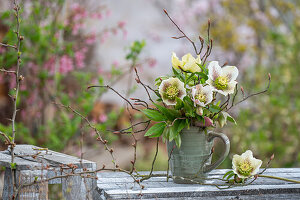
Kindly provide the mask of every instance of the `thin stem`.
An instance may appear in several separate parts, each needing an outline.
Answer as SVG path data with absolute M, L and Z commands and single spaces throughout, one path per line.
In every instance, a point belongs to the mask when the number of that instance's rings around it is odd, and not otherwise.
M 271 80 L 271 76 L 272 75 L 268 74 L 268 83 L 266 89 L 262 91 L 255 93 L 249 95 L 245 97 L 241 100 L 235 104 L 229 107 L 227 110 L 228 111 L 233 107 L 241 103 L 249 98 L 257 95 L 262 94 L 268 91 L 270 86 Z
M 138 72 L 136 68 L 134 68 L 137 78 L 137 82 L 141 84 L 144 88 L 147 94 L 150 101 L 154 103 L 154 101 L 152 99 L 150 94 L 148 90 L 149 89 L 155 93 L 156 93 L 154 89 L 153 89 L 149 86 L 144 84 L 141 80 L 139 76 Z
M 152 162 L 151 169 L 149 175 L 145 177 L 140 180 L 141 182 L 148 179 L 152 177 L 153 173 L 152 175 L 153 171 L 155 162 L 158 154 L 159 144 L 159 138 L 158 136 L 156 143 L 156 150 L 155 155 Z
M 169 15 L 167 11 L 166 10 L 165 8 L 164 11 L 167 16 L 170 20 L 183 35 L 184 36 L 181 36 L 178 38 L 175 39 L 184 38 L 186 38 L 192 45 L 194 49 L 196 54 L 199 55 L 197 49 L 197 48 L 194 42 L 184 33 L 181 29 L 174 21 Z
M 7 45 L 5 46 L 13 48 L 16 50 L 17 54 L 17 67 L 15 73 L 16 77 L 15 75 L 16 86 L 15 91 L 16 91 L 14 96 L 12 96 L 13 104 L 13 112 L 11 121 L 12 123 L 12 138 L 10 143 L 11 155 L 11 165 L 12 163 L 13 165 L 15 156 L 14 157 L 15 137 L 16 131 L 15 122 L 18 109 L 17 108 L 18 97 L 19 95 L 20 83 L 22 79 L 20 75 L 21 54 L 20 50 L 21 40 L 23 40 L 23 37 L 21 37 L 20 32 L 20 15 L 19 17 L 20 6 L 18 5 L 16 0 L 14 0 L 13 3 L 15 12 L 16 24 L 16 29 L 15 33 L 17 38 L 17 45 L 15 46 Z M 13 190 L 13 194 L 12 199 L 16 198 L 17 194 L 16 195 L 17 190 L 15 176 L 16 178 L 15 174 L 16 170 L 11 168 L 12 180 Z
M 95 87 L 103 88 L 107 88 L 113 91 L 114 92 L 125 101 L 130 105 L 132 109 L 139 111 L 140 111 L 140 110 L 134 107 L 131 102 L 127 99 L 114 89 L 108 85 L 91 85 L 93 86 L 88 86 L 87 89 L 89 90 L 91 88 L 97 88 Z
M 300 181 L 296 180 L 290 179 L 279 177 L 267 175 L 258 174 L 257 176 L 260 177 L 269 178 L 276 179 L 284 181 L 296 183 L 300 184 Z
M 117 133 L 124 133 L 128 134 L 126 133 L 132 133 L 128 131 L 129 132 L 124 132 L 132 128 L 132 130 L 135 126 L 143 124 L 146 124 L 145 129 L 142 129 L 142 131 L 139 130 L 138 132 L 140 132 L 145 131 L 150 123 L 152 121 L 150 120 L 146 120 L 148 121 L 144 121 L 133 124 L 130 124 L 132 125 L 124 129 L 117 131 L 112 131 L 110 132 Z M 135 133 L 137 133 L 136 130 Z M 109 129 L 108 131 L 110 131 Z
M 13 45 L 6 44 L 2 43 L 0 43 L 0 47 L 1 46 L 9 48 L 12 48 L 16 50 L 17 50 L 17 47 Z
M 174 145 L 169 155 L 168 159 L 167 172 L 167 183 L 169 179 L 169 168 L 170 164 L 169 163 L 174 150 L 176 147 L 175 145 Z
M 6 70 L 3 68 L 1 68 L 0 71 L 1 72 L 7 73 L 16 74 L 16 71 Z

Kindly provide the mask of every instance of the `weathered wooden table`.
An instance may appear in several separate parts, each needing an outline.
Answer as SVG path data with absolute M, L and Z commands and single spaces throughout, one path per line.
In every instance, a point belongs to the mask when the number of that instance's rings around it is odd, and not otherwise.
M 77 200 L 92 199 L 96 200 L 117 199 L 175 199 L 173 200 L 186 199 L 190 200 L 195 199 L 248 199 L 300 199 L 300 184 L 296 184 L 279 180 L 264 178 L 259 177 L 252 185 L 235 187 L 221 190 L 213 186 L 206 186 L 194 184 L 174 184 L 171 179 L 167 182 L 165 177 L 154 177 L 141 183 L 146 187 L 142 190 L 138 184 L 133 182 L 133 179 L 127 174 L 119 172 L 101 172 L 97 173 L 98 179 L 79 176 L 69 176 L 51 179 L 54 177 L 64 175 L 69 173 L 71 169 L 66 166 L 70 164 L 76 165 L 75 173 L 81 172 L 87 170 L 92 171 L 96 169 L 96 164 L 90 161 L 84 160 L 71 156 L 34 146 L 30 145 L 17 145 L 15 149 L 16 177 L 11 177 L 11 158 L 9 150 L 0 152 L 0 166 L 6 166 L 4 189 L 2 195 L 2 199 L 11 199 L 12 191 L 12 178 L 14 178 L 18 185 L 30 183 L 36 180 L 49 180 L 21 189 L 18 199 L 48 199 L 48 184 L 62 184 L 63 195 L 66 200 Z M 300 168 L 273 168 L 267 170 L 263 175 L 271 175 L 286 178 L 300 180 Z M 229 170 L 214 170 L 209 174 L 209 178 L 221 178 Z M 205 183 L 219 183 L 218 180 L 209 180 Z M 161 174 L 165 172 L 153 172 Z
M 146 187 L 142 191 L 136 183 L 134 184 L 131 177 L 125 173 L 117 172 L 111 173 L 105 172 L 103 173 L 98 173 L 97 191 L 101 197 L 97 198 L 102 200 L 109 199 L 172 199 L 177 200 L 182 199 L 186 199 L 190 200 L 195 199 L 206 199 L 210 200 L 215 199 L 268 199 L 272 200 L 283 199 L 300 199 L 300 185 L 279 180 L 259 177 L 252 185 L 235 187 L 228 189 L 221 190 L 213 186 L 206 186 L 194 184 L 174 184 L 171 179 L 167 183 L 165 177 L 154 177 L 141 183 Z M 293 179 L 300 180 L 300 168 L 269 168 L 263 175 L 270 175 Z M 228 170 L 223 169 L 221 170 L 215 170 L 210 173 L 209 178 L 221 178 Z M 206 183 L 216 183 L 219 181 L 210 180 Z M 158 173 L 166 173 L 164 172 L 155 172 Z
M 11 199 L 13 194 L 12 179 L 15 180 L 17 187 L 37 181 L 44 180 L 44 182 L 38 183 L 21 189 L 17 199 L 24 200 L 22 199 L 35 200 L 48 200 L 48 184 L 61 184 L 63 195 L 66 200 L 79 200 L 92 199 L 95 192 L 96 184 L 96 178 L 88 178 L 80 176 L 69 176 L 63 177 L 64 175 L 68 175 L 72 170 L 76 173 L 84 171 L 92 171 L 96 170 L 96 163 L 71 156 L 31 145 L 17 145 L 14 150 L 16 167 L 13 167 L 16 172 L 14 177 L 12 177 L 11 168 L 11 156 L 10 149 L 0 152 L 0 166 L 4 166 L 6 168 L 5 172 L 4 185 L 2 196 L 2 200 Z M 63 176 L 60 178 L 55 178 L 58 176 Z

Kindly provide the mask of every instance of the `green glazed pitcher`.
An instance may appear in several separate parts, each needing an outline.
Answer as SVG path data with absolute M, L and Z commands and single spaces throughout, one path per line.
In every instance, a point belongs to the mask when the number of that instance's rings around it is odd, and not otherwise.
M 194 126 L 192 126 L 188 129 L 186 128 L 181 131 L 181 145 L 179 149 L 176 145 L 175 141 L 167 142 L 167 146 L 169 158 L 169 164 L 172 175 L 172 178 L 175 183 L 192 183 L 199 182 L 203 183 L 208 173 L 219 166 L 225 159 L 228 155 L 230 148 L 230 142 L 228 138 L 225 134 L 221 133 L 209 132 L 206 135 L 203 128 Z M 225 143 L 225 148 L 221 156 L 215 163 L 211 163 L 213 143 L 214 138 L 219 138 Z

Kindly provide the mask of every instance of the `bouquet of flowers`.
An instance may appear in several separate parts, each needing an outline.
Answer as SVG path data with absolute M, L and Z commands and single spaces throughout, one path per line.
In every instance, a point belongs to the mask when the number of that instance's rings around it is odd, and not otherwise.
M 164 139 L 170 141 L 175 140 L 178 147 L 180 147 L 181 143 L 180 133 L 183 128 L 191 126 L 197 126 L 202 127 L 205 131 L 209 127 L 215 127 L 217 123 L 222 127 L 229 121 L 235 123 L 235 119 L 226 112 L 230 97 L 237 95 L 233 93 L 237 90 L 237 83 L 238 69 L 234 66 L 220 66 L 218 61 L 211 61 L 207 66 L 202 62 L 199 55 L 195 58 L 189 53 L 183 56 L 181 60 L 177 57 L 175 53 L 172 53 L 172 66 L 173 74 L 170 76 L 163 76 L 159 77 L 155 80 L 155 84 L 158 88 L 156 94 L 158 98 L 155 104 L 156 109 L 144 109 L 142 112 L 150 119 L 154 121 L 159 122 L 154 125 L 146 132 L 145 136 L 154 137 L 159 137 L 162 135 Z M 228 97 L 225 101 L 218 100 L 218 95 Z M 158 101 L 163 103 L 163 106 L 159 105 Z

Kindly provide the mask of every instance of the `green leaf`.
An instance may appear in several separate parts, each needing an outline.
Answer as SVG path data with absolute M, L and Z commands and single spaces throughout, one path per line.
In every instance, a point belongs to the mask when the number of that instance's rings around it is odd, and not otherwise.
M 10 163 L 11 167 L 11 169 L 16 169 L 16 163 Z
M 194 102 L 187 96 L 186 95 L 183 99 L 183 101 L 187 103 L 191 106 L 194 106 Z
M 156 121 L 163 121 L 167 120 L 166 116 L 165 116 L 160 112 L 156 110 L 149 109 L 145 109 L 141 111 L 151 120 Z
M 198 63 L 196 64 L 201 68 L 202 72 L 205 72 L 203 73 L 208 74 L 208 69 L 204 66 Z
M 227 120 L 224 116 L 223 112 L 222 111 L 218 117 L 218 122 L 221 128 L 227 123 Z
M 228 180 L 236 174 L 232 173 L 228 175 L 227 180 Z
M 236 126 L 237 124 L 234 118 L 232 117 L 228 114 L 227 118 L 228 120 L 229 121 L 235 124 Z
M 225 177 L 233 173 L 235 173 L 231 170 L 227 172 L 226 172 L 223 177 L 224 180 L 225 178 Z
M 183 82 L 184 82 L 184 78 L 181 72 L 179 72 L 175 69 L 172 67 L 173 72 L 175 76 L 181 80 Z
M 169 140 L 170 131 L 170 127 L 165 126 L 167 127 L 165 128 L 163 134 L 163 138 L 164 142 L 167 140 Z
M 154 125 L 150 128 L 148 130 L 144 136 L 157 137 L 158 137 L 162 135 L 166 126 L 166 125 L 163 121 L 162 123 L 158 123 Z
M 222 109 L 218 106 L 216 105 L 210 105 L 209 107 L 209 111 L 211 111 L 213 113 L 217 113 Z
M 172 140 L 176 138 L 179 133 L 180 133 L 182 129 L 186 127 L 186 120 L 184 119 L 176 119 L 178 120 L 174 119 L 177 120 L 173 122 L 175 123 L 171 126 L 170 127 L 171 131 L 170 129 L 170 138 L 168 139 Z
M 191 81 L 192 79 L 195 75 L 197 73 L 193 73 L 186 79 L 186 83 L 189 83 L 190 79 Z
M 172 121 L 177 118 L 181 116 L 180 112 L 176 110 L 172 109 L 165 108 L 165 107 L 154 103 L 154 104 L 158 110 L 166 116 L 169 121 Z
M 234 118 L 230 116 L 227 112 L 223 111 L 222 111 L 219 116 L 218 119 L 218 120 L 220 127 L 223 127 L 226 123 L 227 125 L 227 120 L 235 124 L 237 124 Z
M 174 138 L 176 144 L 179 149 L 181 145 L 181 137 L 179 133 L 177 136 L 177 137 Z
M 176 97 L 176 102 L 177 102 L 175 106 L 175 109 L 178 110 L 179 110 L 184 107 L 184 106 L 183 102 L 180 98 Z
M 189 97 L 185 96 L 187 97 L 184 97 L 183 101 L 185 113 L 187 117 L 195 117 L 194 108 L 194 106 L 192 101 Z

